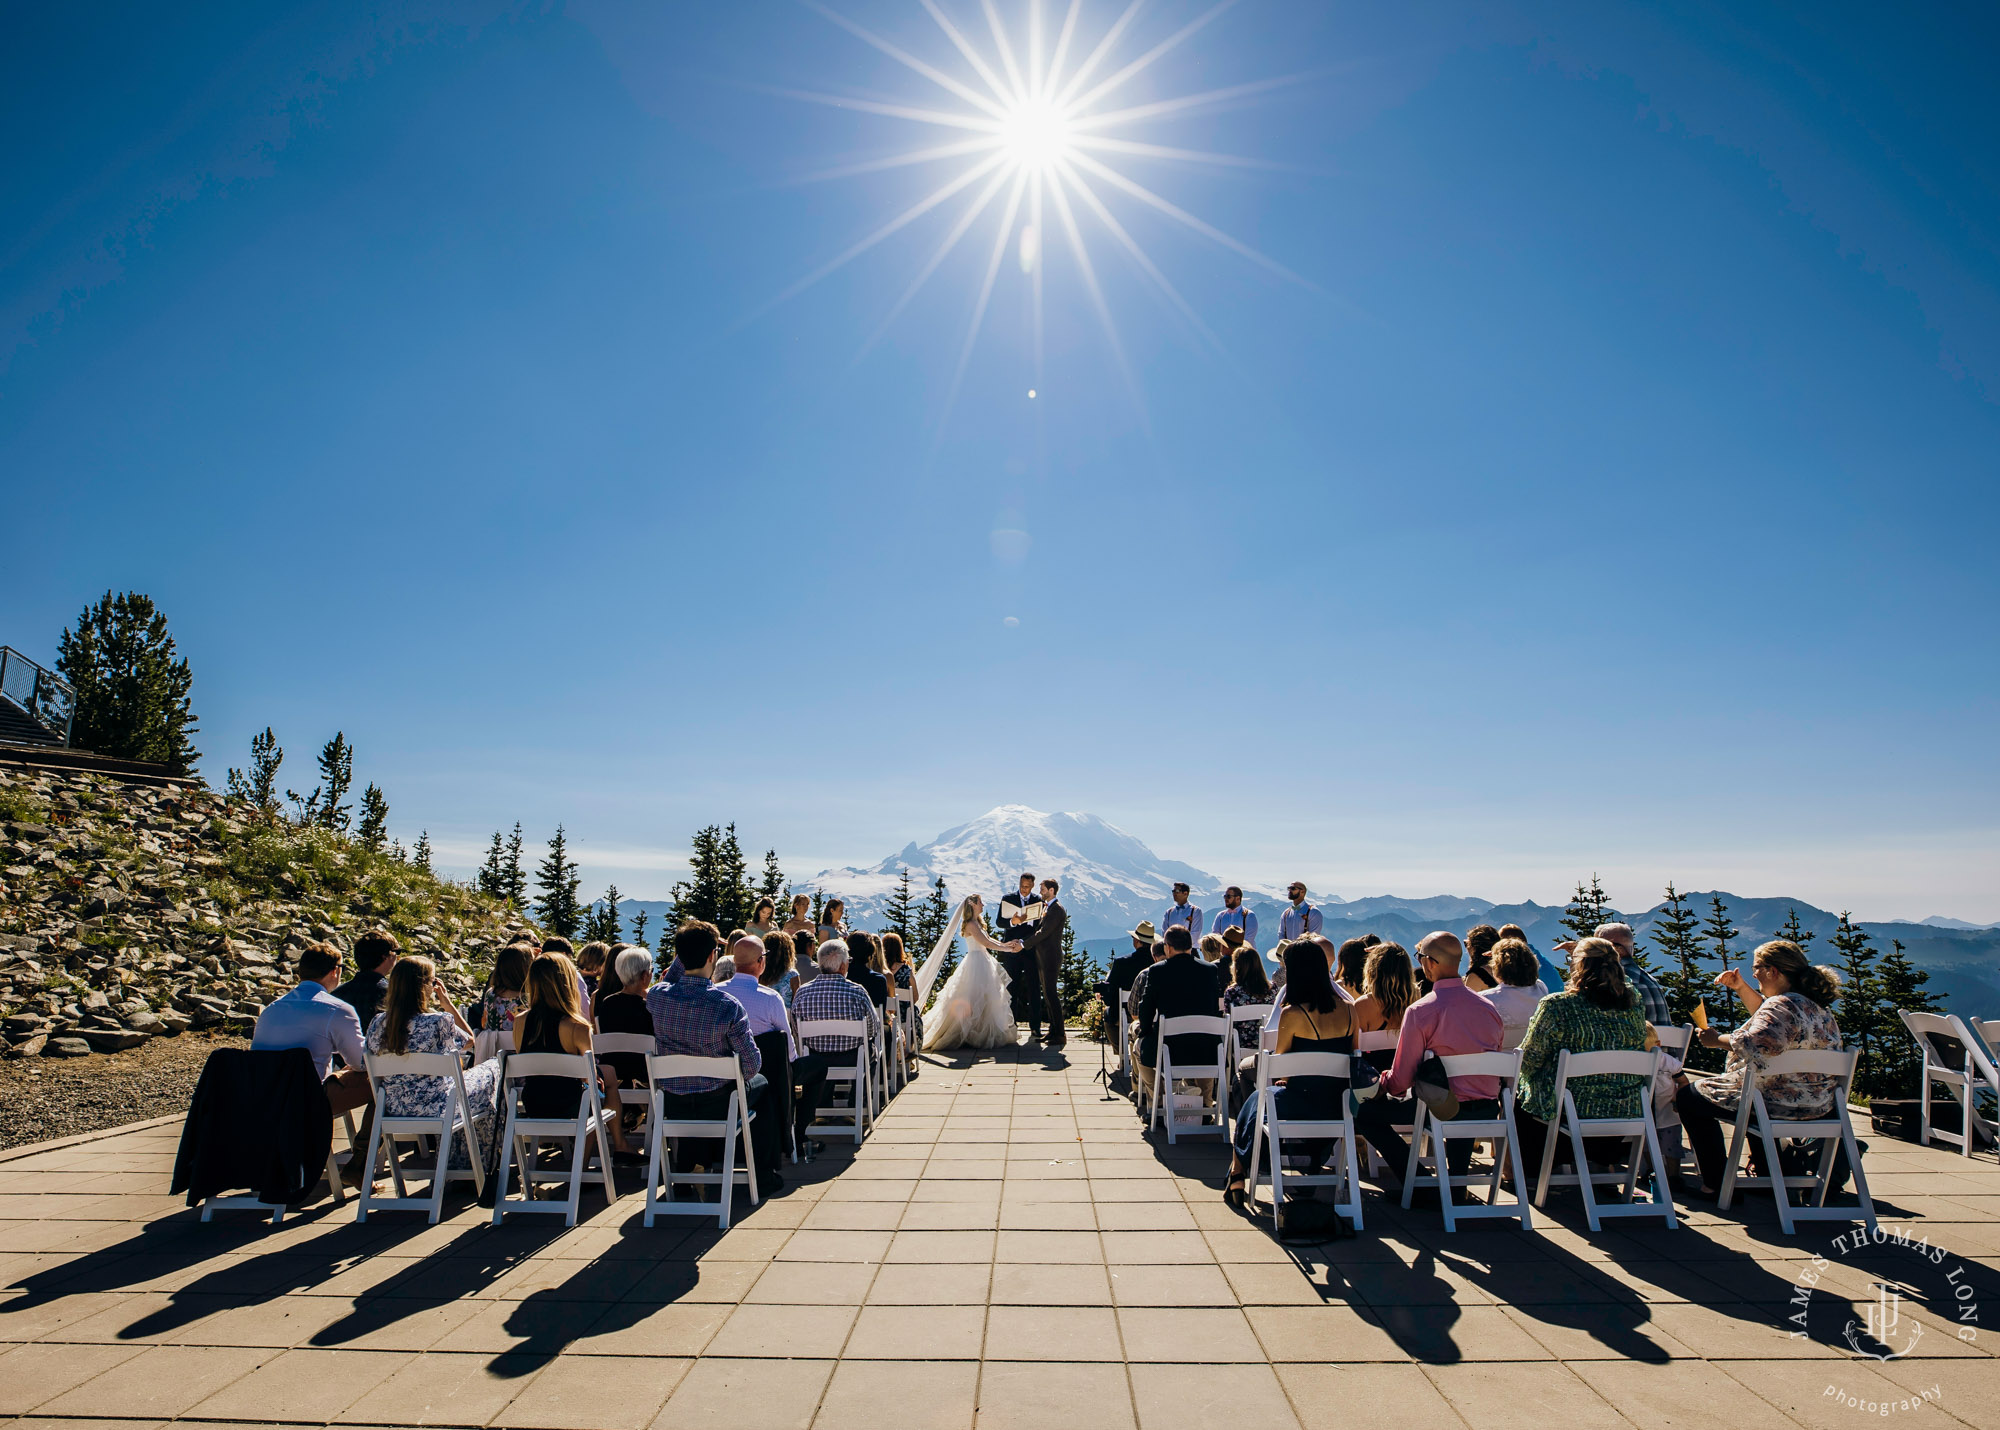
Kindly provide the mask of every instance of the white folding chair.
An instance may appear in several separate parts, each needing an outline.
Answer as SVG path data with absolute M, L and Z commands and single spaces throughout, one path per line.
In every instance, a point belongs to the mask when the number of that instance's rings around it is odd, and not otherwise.
M 899 1087 L 916 1078 L 919 1071 L 918 1020 L 913 991 L 909 989 L 896 988 L 894 1006 L 899 1032 Z
M 1317 1051 L 1280 1054 L 1260 1050 L 1257 1059 L 1257 1083 L 1250 1114 L 1255 1120 L 1247 1185 L 1253 1203 L 1259 1186 L 1268 1181 L 1271 1188 L 1274 1233 L 1282 1231 L 1283 1206 L 1289 1189 L 1329 1185 L 1337 1187 L 1336 1209 L 1350 1218 L 1357 1232 L 1364 1226 L 1351 1098 L 1343 1095 L 1341 1116 L 1335 1120 L 1285 1121 L 1276 1114 L 1277 1082 L 1289 1077 L 1324 1076 L 1345 1079 L 1352 1077 L 1350 1055 Z M 1327 1158 L 1334 1171 L 1315 1173 L 1284 1170 L 1285 1141 L 1335 1141 L 1338 1145 Z M 1263 1151 L 1269 1147 L 1269 1177 L 1263 1173 Z
M 746 1185 L 753 1208 L 760 1201 L 751 1131 L 755 1113 L 750 1107 L 740 1062 L 734 1056 L 654 1055 L 648 1056 L 651 1113 L 648 1143 L 648 1180 L 643 1225 L 651 1227 L 657 1214 L 716 1214 L 721 1231 L 729 1227 L 734 1188 L 739 1181 Z M 678 1077 L 716 1078 L 730 1084 L 725 1114 L 721 1119 L 693 1120 L 674 1118 L 668 1113 L 663 1082 Z M 724 1160 L 713 1172 L 674 1172 L 670 1142 L 681 1137 L 721 1141 Z M 675 1185 L 714 1186 L 719 1190 L 717 1204 L 674 1198 Z M 739 1149 L 744 1162 L 740 1168 L 736 1160 Z
M 358 1197 L 357 1222 L 365 1222 L 371 1210 L 426 1210 L 433 1225 L 440 1221 L 446 1186 L 451 1181 L 472 1181 L 477 1195 L 483 1195 L 485 1168 L 484 1151 L 472 1120 L 461 1064 L 456 1055 L 437 1053 L 387 1055 L 368 1052 L 364 1057 L 376 1108 Z M 445 1082 L 443 1106 L 432 1116 L 390 1116 L 386 1109 L 384 1079 L 403 1076 L 433 1077 Z M 422 1172 L 422 1168 L 405 1168 L 401 1157 L 402 1143 L 416 1143 L 420 1148 L 427 1139 L 436 1150 L 427 1197 L 410 1197 L 405 1179 L 406 1170 Z M 383 1198 L 373 1190 L 385 1153 L 396 1196 Z M 455 1139 L 462 1135 L 467 1146 L 469 1167 L 460 1169 L 449 1166 Z
M 1116 1000 L 1118 1057 L 1120 1073 L 1129 1079 L 1132 1074 L 1132 1063 L 1130 1041 L 1130 989 L 1117 991 Z
M 215 1210 L 251 1210 L 269 1213 L 271 1227 L 279 1226 L 289 1208 L 289 1204 L 269 1202 L 253 1196 L 212 1196 L 201 1199 L 200 1221 L 207 1222 Z M 344 1205 L 346 1194 L 338 1163 L 338 1143 L 334 1141 L 329 1143 L 329 1152 L 324 1174 L 326 1178 L 330 1194 L 336 1208 Z M 341 1120 L 345 1125 L 350 1149 L 355 1131 L 350 1113 L 342 1113 Z M 308 1196 L 315 1189 L 309 1187 L 304 1190 Z
M 1858 1050 L 1794 1050 L 1766 1059 L 1762 1073 L 1739 1101 L 1738 1112 L 1717 1204 L 1727 1210 L 1739 1188 L 1762 1188 L 1772 1192 L 1781 1227 L 1789 1235 L 1799 1220 L 1862 1220 L 1872 1234 L 1878 1225 L 1848 1110 L 1848 1100 L 1859 1054 Z M 1820 1118 L 1788 1119 L 1772 1117 L 1762 1095 L 1761 1082 L 1769 1076 L 1819 1074 L 1836 1079 L 1832 1114 Z M 1785 1175 L 1777 1146 L 1780 1138 L 1821 1142 L 1817 1170 L 1810 1176 Z M 1856 1208 L 1826 1206 L 1837 1150 L 1844 1147 L 1860 1207 Z M 1767 1176 L 1753 1177 L 1737 1172 L 1748 1140 L 1753 1131 L 1760 1141 Z M 1807 1188 L 1813 1196 L 1809 1206 L 1794 1206 L 1791 1200 L 1792 1188 Z
M 472 1061 L 476 1064 L 492 1060 L 515 1050 L 513 1034 L 507 1029 L 478 1031 L 474 1033 Z
M 635 1033 L 607 1033 L 594 1031 L 592 1037 L 592 1054 L 601 1061 L 609 1054 L 634 1054 L 651 1057 L 656 1050 L 657 1045 L 652 1035 Z M 645 1136 L 646 1122 L 650 1115 L 650 1100 L 644 1100 L 639 1107 L 640 1119 L 632 1131 L 639 1136 Z M 637 1088 L 628 1090 L 637 1093 Z
M 1653 1119 L 1651 1091 L 1662 1056 L 1659 1049 L 1648 1051 L 1559 1052 L 1554 1092 L 1558 1114 L 1546 1137 L 1533 1205 L 1543 1207 L 1551 1185 L 1577 1186 L 1583 1199 L 1588 1226 L 1593 1231 L 1601 1230 L 1601 1218 L 1611 1216 L 1662 1216 L 1668 1229 L 1677 1229 L 1678 1222 Z M 1636 1090 L 1641 1111 L 1639 1117 L 1586 1119 L 1579 1116 L 1569 1080 L 1597 1075 L 1631 1075 L 1642 1079 Z M 1627 1172 L 1591 1172 L 1585 1148 L 1585 1138 L 1624 1138 Z M 1557 1146 L 1566 1128 L 1571 1146 L 1574 1174 L 1554 1174 Z M 1653 1174 L 1649 1201 L 1635 1200 L 1642 1167 L 1641 1148 Z M 1599 1203 L 1594 1195 L 1596 1185 L 1614 1185 L 1624 1183 L 1623 1202 Z
M 1408 1162 L 1403 1177 L 1402 1207 L 1409 1209 L 1419 1185 L 1438 1188 L 1445 1230 L 1453 1233 L 1460 1218 L 1518 1217 L 1524 1230 L 1532 1230 L 1532 1215 L 1526 1195 L 1527 1184 L 1518 1145 L 1515 1110 L 1520 1054 L 1516 1051 L 1439 1056 L 1447 1077 L 1493 1077 L 1499 1079 L 1501 1116 L 1484 1120 L 1440 1120 L 1431 1115 L 1421 1098 L 1416 1099 Z M 1448 1144 L 1454 1140 L 1492 1140 L 1493 1152 L 1491 1172 L 1455 1176 L 1449 1173 Z M 1473 1186 L 1486 1183 L 1485 1203 L 1456 1204 L 1452 1188 Z M 1515 1192 L 1511 1204 L 1500 1201 L 1502 1169 L 1510 1161 Z M 1427 1162 L 1434 1170 L 1427 1174 L 1421 1170 Z
M 1688 1050 L 1693 1042 L 1695 1031 L 1694 1024 L 1655 1025 L 1653 1030 L 1660 1046 L 1668 1055 L 1685 1062 Z
M 1396 1030 L 1379 1030 L 1355 1035 L 1355 1049 L 1357 1056 L 1377 1052 L 1394 1052 L 1400 1036 Z M 1367 1170 L 1371 1176 L 1378 1176 L 1387 1163 L 1374 1148 L 1372 1144 L 1366 1144 L 1366 1154 Z M 1414 1121 L 1409 1123 L 1391 1124 L 1391 1129 L 1408 1141 L 1413 1137 L 1414 1125 Z
M 1148 1120 L 1148 1131 L 1158 1127 L 1164 1117 L 1169 1143 L 1175 1144 L 1179 1134 L 1217 1133 L 1227 1139 L 1229 1132 L 1227 1105 L 1233 1040 L 1229 1021 L 1217 1014 L 1161 1018 L 1157 1027 L 1154 1093 Z M 1168 1038 L 1196 1034 L 1212 1035 L 1218 1042 L 1211 1062 L 1175 1067 L 1168 1044 Z M 1217 1081 L 1216 1101 L 1210 1105 L 1199 1092 L 1176 1094 L 1172 1088 L 1176 1080 L 1212 1079 Z M 1183 1111 L 1192 1111 L 1192 1117 L 1183 1117 Z
M 842 1106 L 828 1102 L 817 1109 L 808 1133 L 828 1129 L 823 1135 L 852 1136 L 857 1147 L 870 1132 L 872 1117 L 871 1068 L 875 1060 L 867 1048 L 868 1025 L 864 1020 L 815 1019 L 799 1021 L 795 1034 L 801 1047 L 807 1048 L 810 1039 L 821 1037 L 859 1038 L 854 1065 L 829 1065 L 826 1075 L 827 1084 L 848 1084 L 852 1093 L 852 1105 Z M 832 1125 L 844 1122 L 849 1126 Z
M 607 1131 L 612 1114 L 599 1103 L 595 1056 L 561 1053 L 514 1053 L 504 1063 L 501 1090 L 508 1109 L 502 1143 L 501 1176 L 491 1222 L 498 1227 L 508 1213 L 562 1214 L 568 1227 L 578 1221 L 582 1186 L 587 1181 L 601 1185 L 608 1205 L 616 1201 L 617 1194 Z M 581 1083 L 578 1110 L 574 1118 L 534 1118 L 520 1107 L 521 1083 L 528 1077 L 572 1078 Z M 568 1170 L 539 1166 L 539 1156 L 543 1142 L 569 1143 L 570 1151 Z M 566 1183 L 570 1189 L 566 1201 L 538 1201 L 535 1196 L 536 1183 Z M 511 1202 L 508 1194 L 514 1173 L 518 1173 L 522 1198 Z M 597 1160 L 597 1171 L 588 1169 L 593 1151 Z
M 1922 1052 L 1920 1096 L 1920 1143 L 1927 1146 L 1934 1140 L 1957 1145 L 1964 1157 L 1970 1158 L 1978 1142 L 1994 1137 L 1995 1129 L 1978 1111 L 1979 1092 L 1989 1090 L 2000 1100 L 2000 1070 L 1987 1054 L 1985 1045 L 1958 1016 L 1898 1010 L 1900 1018 Z M 1956 1131 L 1935 1126 L 1931 1115 L 1934 1087 L 1944 1086 L 1960 1111 L 1960 1128 Z M 1940 1038 L 1963 1050 L 1962 1065 L 1954 1068 L 1946 1059 L 1947 1049 L 1939 1045 Z
M 890 1037 L 885 1008 L 883 1019 L 882 1034 L 873 1053 L 874 1070 L 870 1085 L 875 1100 L 874 1116 L 879 1119 L 891 1095 L 889 1046 Z

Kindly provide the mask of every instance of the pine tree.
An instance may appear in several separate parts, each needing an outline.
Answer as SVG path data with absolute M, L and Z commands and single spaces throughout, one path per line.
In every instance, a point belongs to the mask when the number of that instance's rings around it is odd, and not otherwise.
M 1803 950 L 1807 950 L 1810 943 L 1816 936 L 1813 932 L 1806 930 L 1800 922 L 1796 909 L 1788 909 L 1788 917 L 1785 923 L 1777 929 L 1776 937 L 1796 944 Z
M 916 908 L 908 869 L 902 867 L 898 884 L 887 902 L 885 917 L 886 928 L 898 934 L 907 949 L 914 951 L 915 929 L 914 920 Z
M 309 796 L 301 797 L 294 791 L 287 790 L 287 797 L 299 807 L 299 823 L 345 833 L 351 823 L 352 806 L 341 803 L 351 786 L 353 749 L 344 738 L 344 732 L 338 732 L 322 749 L 317 761 L 321 783 L 315 787 Z
M 502 868 L 502 885 L 499 892 L 512 903 L 516 909 L 525 910 L 528 905 L 528 883 L 524 860 L 524 837 L 521 823 L 517 821 L 506 847 L 506 855 Z
M 277 745 L 273 730 L 268 725 L 265 730 L 251 739 L 251 769 L 247 776 L 236 768 L 227 770 L 226 783 L 229 798 L 245 801 L 266 819 L 275 818 L 278 811 L 276 775 L 283 758 L 283 749 Z
M 1658 978 L 1667 993 L 1675 1022 L 1683 1025 L 1690 1020 L 1695 1007 L 1706 995 L 1709 981 L 1701 969 L 1701 946 L 1697 934 L 1701 924 L 1685 897 L 1669 882 L 1666 887 L 1664 908 L 1653 924 L 1653 936 L 1666 965 Z
M 1930 975 L 1909 961 L 1903 943 L 1892 939 L 1891 951 L 1879 956 L 1877 973 L 1883 1031 L 1878 1058 L 1880 1096 L 1903 1098 L 1917 1097 L 1922 1054 L 1902 1024 L 1899 1014 L 1903 1011 L 1936 1013 L 1944 1010 L 1939 997 L 1924 990 Z M 1846 1019 L 1845 998 L 1843 994 L 1841 1013 L 1843 1027 Z
M 412 855 L 413 868 L 428 875 L 433 872 L 433 853 L 426 829 L 420 835 Z
M 578 892 L 580 881 L 577 863 L 568 857 L 565 828 L 560 824 L 548 844 L 548 853 L 538 866 L 536 877 L 542 896 L 537 905 L 537 911 L 545 927 L 553 934 L 572 939 L 576 936 L 582 916 Z
M 502 833 L 495 831 L 486 858 L 477 872 L 476 883 L 481 892 L 497 898 L 505 898 L 507 894 L 506 857 Z
M 1612 912 L 1607 895 L 1602 887 L 1597 874 L 1593 872 L 1588 887 L 1580 883 L 1560 922 L 1562 926 L 1578 939 L 1592 936 L 1598 926 L 1609 921 L 1608 915 Z
M 1058 984 L 1064 1023 L 1082 1022 L 1096 987 L 1105 977 L 1105 971 L 1085 952 L 1078 952 L 1075 947 L 1075 931 L 1073 926 L 1066 924 L 1063 935 Z
M 1729 942 L 1739 934 L 1729 919 L 1727 907 L 1718 895 L 1712 895 L 1710 913 L 1702 927 L 1701 933 L 1710 942 L 1719 971 L 1734 967 L 1734 954 Z M 1705 995 L 1710 1001 L 1711 1020 L 1725 1029 L 1734 1028 L 1738 1021 L 1738 1002 L 1734 994 L 1723 988 L 1710 988 Z
M 648 911 L 642 908 L 635 914 L 633 924 L 632 942 L 636 945 L 644 946 L 646 941 L 646 932 L 648 920 Z
M 190 774 L 200 755 L 191 742 L 198 726 L 189 701 L 192 679 L 187 660 L 180 658 L 165 619 L 148 596 L 138 593 L 107 593 L 98 604 L 84 608 L 73 631 L 66 628 L 59 639 L 57 669 L 74 692 L 68 739 L 73 747 L 113 757 L 166 764 L 174 774 Z
M 911 950 L 913 961 L 920 963 L 933 949 L 948 927 L 953 912 L 945 880 L 940 876 L 935 879 L 929 895 L 917 909 L 914 921 L 915 946 Z M 939 985 L 957 963 L 956 945 L 947 955 L 938 979 Z
M 733 913 L 738 890 L 729 881 L 726 871 L 728 860 L 723 829 L 712 825 L 697 831 L 693 836 L 689 861 L 690 879 L 674 884 L 672 895 L 675 923 L 696 920 L 710 922 L 725 932 L 737 925 L 728 918 Z M 739 851 L 737 859 L 739 882 L 741 860 Z
M 810 916 L 816 928 L 822 924 L 827 900 L 827 896 L 823 888 L 816 887 L 813 894 Z
M 399 863 L 407 863 L 409 857 L 399 837 L 392 842 L 389 851 L 389 856 Z
M 762 880 L 757 892 L 762 897 L 771 899 L 775 905 L 782 904 L 786 881 L 780 867 L 775 848 L 766 850 Z
M 1880 1046 L 1883 1041 L 1881 989 L 1875 967 L 1876 952 L 1867 933 L 1852 922 L 1849 912 L 1843 911 L 1830 942 L 1840 957 L 1841 988 L 1837 1011 L 1843 1045 L 1859 1052 L 1853 1087 L 1858 1096 L 1873 1097 L 1881 1092 Z
M 747 864 L 732 821 L 723 832 L 717 846 L 716 909 L 716 924 L 724 933 L 748 924 L 756 893 L 747 879 Z
M 618 911 L 620 896 L 615 884 L 609 885 L 603 898 L 588 911 L 584 919 L 582 936 L 587 941 L 600 941 L 610 945 L 622 941 L 622 919 Z
M 361 814 L 356 833 L 357 842 L 372 852 L 380 851 L 387 836 L 388 803 L 385 796 L 376 784 L 371 782 L 366 786 L 361 802 Z

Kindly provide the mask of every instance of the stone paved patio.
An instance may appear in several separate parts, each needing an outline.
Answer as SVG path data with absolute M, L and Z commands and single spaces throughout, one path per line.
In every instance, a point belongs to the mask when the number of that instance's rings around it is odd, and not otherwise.
M 1724 1215 L 1691 1213 L 1678 1233 L 1630 1222 L 1588 1234 L 1573 1196 L 1529 1233 L 1491 1222 L 1446 1237 L 1436 1214 L 1371 1199 L 1359 1239 L 1292 1251 L 1220 1203 L 1223 1155 L 1212 1138 L 1155 1148 L 1124 1101 L 1101 1101 L 1092 1045 L 1071 1043 L 1077 1067 L 1028 1051 L 931 1063 L 857 1155 L 826 1156 L 723 1236 L 683 1219 L 643 1229 L 636 1194 L 609 1209 L 590 1197 L 584 1225 L 489 1225 L 470 1204 L 437 1228 L 397 1213 L 357 1227 L 351 1209 L 313 1211 L 273 1231 L 239 1213 L 204 1227 L 166 1191 L 178 1127 L 142 1129 L 0 1162 L 0 1414 L 26 1426 L 190 1422 L 494 1427 L 979 1430 L 1353 1430 L 1381 1426 L 1848 1426 L 1883 1417 L 1832 1393 L 1879 1404 L 1937 1392 L 1896 1418 L 1940 1426 L 2000 1424 L 2000 1174 L 1994 1163 L 1875 1139 L 1867 1162 L 1885 1227 L 1907 1226 L 1950 1254 L 1936 1269 L 1893 1247 L 1815 1262 L 1840 1227 L 1780 1236 L 1768 1199 Z M 1831 1332 L 1885 1274 L 1911 1283 L 1900 1314 L 1927 1331 L 1906 1359 L 1855 1358 Z M 1961 1341 L 1947 1317 L 1953 1267 L 1991 1328 Z M 1811 1337 L 1786 1334 L 1800 1276 L 1817 1274 Z

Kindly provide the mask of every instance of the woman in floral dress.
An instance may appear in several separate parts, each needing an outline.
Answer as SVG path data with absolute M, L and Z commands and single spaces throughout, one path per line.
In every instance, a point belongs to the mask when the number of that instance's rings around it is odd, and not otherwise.
M 442 1053 L 460 1057 L 473 1041 L 472 1029 L 451 1002 L 431 960 L 418 956 L 400 958 L 391 972 L 383 1010 L 372 1022 L 365 1041 L 369 1052 L 381 1055 Z M 452 1084 L 445 1077 L 402 1075 L 381 1079 L 382 1112 L 389 1117 L 436 1117 L 444 1113 Z M 497 1058 L 466 1069 L 463 1077 L 470 1121 L 487 1167 L 495 1165 L 495 1112 L 501 1065 Z M 462 1169 L 472 1166 L 463 1137 L 454 1137 L 449 1166 Z

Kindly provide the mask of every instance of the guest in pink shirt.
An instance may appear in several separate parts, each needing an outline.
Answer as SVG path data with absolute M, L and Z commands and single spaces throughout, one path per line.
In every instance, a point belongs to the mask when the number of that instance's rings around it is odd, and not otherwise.
M 1492 1003 L 1465 987 L 1459 973 L 1464 951 L 1456 934 L 1441 931 L 1428 934 L 1417 946 L 1418 963 L 1432 984 L 1432 991 L 1415 1002 L 1404 1012 L 1393 1064 L 1382 1080 L 1384 1094 L 1362 1103 L 1355 1114 L 1356 1129 L 1375 1147 L 1399 1179 L 1407 1164 L 1409 1149 L 1393 1126 L 1408 1119 L 1412 1109 L 1394 1100 L 1406 1097 L 1428 1057 L 1499 1051 L 1505 1033 L 1502 1017 Z M 1477 1120 L 1497 1116 L 1499 1083 L 1494 1077 L 1453 1077 L 1448 1082 L 1459 1103 L 1453 1117 Z M 1470 1140 L 1449 1143 L 1451 1174 L 1465 1176 L 1473 1149 Z M 1426 1083 L 1443 1080 L 1426 1075 Z

